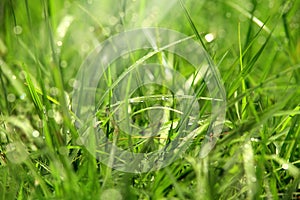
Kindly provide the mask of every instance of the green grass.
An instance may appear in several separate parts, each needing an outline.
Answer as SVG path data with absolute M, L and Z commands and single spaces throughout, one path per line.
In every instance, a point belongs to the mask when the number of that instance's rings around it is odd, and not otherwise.
M 300 198 L 300 43 L 300 2 L 295 0 L 240 0 L 228 1 L 224 0 L 148 1 L 144 0 L 134 1 L 121 0 L 99 1 L 79 0 L 25 1 L 1 0 L 0 8 L 0 199 L 296 199 Z M 198 156 L 211 120 L 212 104 L 209 91 L 204 80 L 195 78 L 199 72 L 187 61 L 169 52 L 157 52 L 149 50 L 140 50 L 118 58 L 105 72 L 96 88 L 95 104 L 96 108 L 94 129 L 87 129 L 89 123 L 78 117 L 74 105 L 74 89 L 81 87 L 76 78 L 79 68 L 93 49 L 112 36 L 127 30 L 148 26 L 168 28 L 190 36 L 203 47 L 219 71 L 226 93 L 226 120 L 221 134 L 213 150 L 204 158 Z M 107 153 L 111 163 L 121 163 L 112 151 L 104 151 L 111 142 L 131 152 L 148 154 L 157 150 L 170 150 L 168 144 L 180 144 L 184 152 L 177 152 L 179 158 L 162 169 L 133 173 L 119 171 L 105 165 L 97 155 Z M 167 65 L 187 79 L 197 98 L 196 102 L 199 106 L 196 111 L 193 102 L 174 94 L 166 85 L 183 87 L 186 83 L 174 78 L 164 80 L 164 85 L 154 84 L 145 85 L 130 93 L 130 88 L 135 80 L 142 85 L 144 72 L 138 69 L 138 64 L 158 63 L 162 65 L 147 72 L 154 77 L 169 77 L 163 66 Z M 188 140 L 183 139 L 185 127 L 190 132 L 195 129 L 196 136 Z M 190 109 L 182 110 L 181 103 L 190 102 Z M 215 38 L 209 43 L 206 38 L 210 32 Z M 88 134 L 88 147 L 81 139 Z M 116 90 L 123 91 L 124 98 L 115 94 Z M 143 166 L 136 162 L 132 162 L 131 167 Z M 187 122 L 194 122 L 191 130 Z M 188 111 L 185 116 L 182 112 Z

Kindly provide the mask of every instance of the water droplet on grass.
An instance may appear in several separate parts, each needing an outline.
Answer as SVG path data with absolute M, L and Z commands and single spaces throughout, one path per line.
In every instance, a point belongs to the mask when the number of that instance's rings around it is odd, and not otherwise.
M 259 142 L 260 140 L 256 138 L 251 138 L 251 141 L 254 142 Z
M 114 25 L 118 23 L 118 18 L 117 18 L 114 16 L 110 16 L 108 22 L 109 24 L 113 26 Z
M 8 93 L 7 100 L 12 103 L 13 102 L 16 100 L 16 96 L 14 94 L 10 93 L 9 95 Z
M 62 46 L 63 43 L 61 42 L 63 41 L 57 41 L 56 45 L 57 43 L 57 46 L 61 47 L 59 46 Z
M 214 35 L 211 33 L 209 33 L 205 35 L 205 40 L 210 43 L 211 42 L 215 39 Z
M 91 49 L 90 48 L 89 44 L 85 43 L 84 42 L 81 46 L 81 51 L 83 52 L 87 52 Z
M 22 33 L 22 27 L 18 25 L 14 27 L 13 30 L 16 35 L 18 35 Z
M 35 130 L 32 132 L 32 136 L 36 138 L 39 137 L 40 134 L 39 131 Z
M 24 93 L 23 92 L 20 96 L 20 99 L 23 100 L 26 98 L 26 94 Z
M 67 61 L 63 60 L 62 60 L 60 64 L 60 65 L 62 68 L 66 68 L 68 64 Z
M 230 18 L 232 14 L 229 12 L 227 12 L 226 15 L 227 18 Z
M 51 108 L 50 110 L 48 110 L 47 114 L 49 115 L 46 115 L 50 118 L 54 118 L 54 112 Z
M 282 164 L 282 169 L 287 170 L 289 168 L 288 164 L 284 163 L 286 164 Z
M 59 89 L 55 87 L 51 87 L 50 90 L 50 94 L 53 96 L 57 96 L 59 93 Z

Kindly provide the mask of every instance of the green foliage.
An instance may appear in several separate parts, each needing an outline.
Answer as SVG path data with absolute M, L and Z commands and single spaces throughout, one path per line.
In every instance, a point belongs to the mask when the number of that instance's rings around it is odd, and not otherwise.
M 221 0 L 199 0 L 171 1 L 161 0 L 145 1 L 110 0 L 104 1 L 81 0 L 25 1 L 1 0 L 0 5 L 0 192 L 0 199 L 283 199 L 300 198 L 300 103 L 300 1 L 292 0 L 240 0 L 229 1 Z M 77 123 L 85 123 L 78 120 L 72 108 L 73 89 L 79 87 L 76 75 L 80 66 L 92 50 L 109 37 L 122 31 L 147 26 L 170 28 L 191 36 L 202 45 L 219 70 L 226 90 L 227 102 L 226 123 L 214 149 L 204 159 L 198 156 L 202 142 L 210 121 L 211 103 L 205 99 L 209 94 L 203 79 L 196 80 L 197 73 L 190 63 L 170 53 L 138 51 L 116 61 L 105 73 L 98 85 L 96 98 L 103 98 L 105 102 L 97 107 L 97 127 L 102 129 L 109 139 L 94 147 L 112 142 L 125 149 L 135 152 L 148 152 L 163 149 L 170 141 L 189 142 L 181 140 L 178 125 L 182 122 L 178 99 L 165 87 L 158 85 L 148 85 L 141 87 L 132 94 L 126 93 L 124 101 L 111 103 L 114 97 L 112 91 L 137 63 L 167 63 L 191 82 L 198 99 L 199 111 L 198 134 L 182 157 L 165 168 L 145 173 L 125 173 L 112 169 L 101 163 L 80 141 L 80 135 L 86 130 L 78 129 Z M 140 135 L 129 135 L 125 130 L 121 130 L 114 114 L 123 104 L 130 108 L 125 120 L 133 120 Z M 164 69 L 158 69 L 152 73 L 158 76 L 166 76 Z M 146 128 L 150 123 L 159 124 L 161 128 Z M 122 86 L 125 93 L 130 85 L 130 77 L 127 85 Z M 165 116 L 153 122 L 154 116 L 159 115 Z M 148 136 L 147 133 L 157 133 L 156 137 Z M 119 69 L 120 65 L 129 66 L 125 69 Z M 97 134 L 92 139 L 97 141 Z M 158 111 L 157 106 L 164 108 Z

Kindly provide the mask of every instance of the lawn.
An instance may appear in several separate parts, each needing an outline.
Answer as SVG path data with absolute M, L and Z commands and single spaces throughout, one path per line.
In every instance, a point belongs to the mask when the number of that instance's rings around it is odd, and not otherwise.
M 0 199 L 98 199 L 102 200 L 161 199 L 300 199 L 300 1 L 292 0 L 145 0 L 52 0 L 28 1 L 0 0 Z

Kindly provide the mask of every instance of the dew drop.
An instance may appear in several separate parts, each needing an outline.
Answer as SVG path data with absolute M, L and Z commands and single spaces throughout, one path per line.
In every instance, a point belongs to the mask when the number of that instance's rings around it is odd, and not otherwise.
M 205 40 L 210 43 L 211 42 L 215 39 L 214 35 L 211 33 L 209 33 L 205 35 Z
M 36 179 L 34 182 L 34 184 L 36 187 L 40 185 L 38 184 L 40 184 L 38 180 Z
M 84 52 L 88 52 L 90 49 L 90 47 L 87 43 L 83 43 L 81 46 L 81 51 Z
M 54 114 L 55 115 L 53 110 L 51 108 L 50 111 L 49 109 L 47 113 L 49 118 L 54 118 Z
M 16 35 L 18 35 L 22 33 L 22 27 L 18 25 L 14 27 L 13 30 Z
M 55 87 L 51 87 L 50 90 L 50 94 L 53 96 L 57 96 L 59 93 L 59 89 Z
M 259 142 L 259 139 L 255 138 L 252 137 L 251 140 L 253 142 Z
M 122 19 L 125 15 L 125 13 L 124 12 L 120 12 L 119 15 Z
M 14 94 L 10 93 L 9 95 L 8 93 L 7 100 L 12 103 L 13 102 L 16 100 L 16 96 Z
M 288 164 L 284 163 L 286 164 L 282 164 L 282 169 L 287 170 L 289 168 Z
M 66 68 L 68 64 L 67 61 L 63 60 L 62 60 L 60 64 L 60 65 L 62 68 Z
M 38 149 L 36 145 L 32 144 L 31 146 L 30 144 L 30 149 L 33 151 L 37 151 Z
M 110 25 L 114 25 L 117 24 L 118 20 L 119 19 L 114 16 L 110 16 L 108 22 Z
M 230 18 L 232 14 L 229 12 L 227 12 L 226 15 L 227 18 Z
M 59 46 L 62 46 L 63 43 L 61 42 L 63 41 L 57 41 L 56 45 L 57 43 L 57 46 L 61 47 Z
M 39 131 L 35 130 L 32 132 L 32 136 L 36 138 L 39 137 L 40 134 Z

